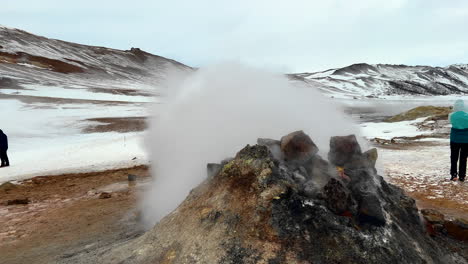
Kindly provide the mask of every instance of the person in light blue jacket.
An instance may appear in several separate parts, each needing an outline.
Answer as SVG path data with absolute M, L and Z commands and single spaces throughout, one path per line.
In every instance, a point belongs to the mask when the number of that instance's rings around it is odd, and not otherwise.
M 453 112 L 449 116 L 449 120 L 452 125 L 450 136 L 451 160 L 451 167 L 450 172 L 451 176 L 451 180 L 456 181 L 458 178 L 460 181 L 464 181 L 466 176 L 467 159 L 468 155 L 468 112 L 463 100 L 457 100 L 454 105 Z M 459 166 L 457 170 L 457 162 Z

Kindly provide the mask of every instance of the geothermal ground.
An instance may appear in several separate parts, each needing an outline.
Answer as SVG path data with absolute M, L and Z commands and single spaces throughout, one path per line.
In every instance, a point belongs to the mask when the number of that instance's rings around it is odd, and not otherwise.
M 450 156 L 448 143 L 433 143 L 437 145 L 417 146 L 404 146 L 398 149 L 379 148 L 379 154 L 384 167 L 384 174 L 387 181 L 396 185 L 404 189 L 408 195 L 416 199 L 419 208 L 433 208 L 453 217 L 458 217 L 468 219 L 468 184 L 460 182 L 454 182 L 449 180 L 449 173 L 450 167 L 449 162 Z
M 0 263 L 53 263 L 57 261 L 64 262 L 81 252 L 95 249 L 111 243 L 122 242 L 140 235 L 144 232 L 139 221 L 138 198 L 150 180 L 148 168 L 144 166 L 139 166 L 128 169 L 119 169 L 95 172 L 49 176 L 45 175 L 21 181 L 12 188 L 0 188 L 0 250 L 2 256 Z M 420 209 L 425 208 L 437 209 L 450 217 L 468 219 L 468 184 L 448 181 L 449 161 L 449 147 L 447 138 L 429 138 L 407 141 L 403 143 L 386 145 L 376 144 L 379 152 L 380 172 L 390 182 L 403 188 L 411 197 L 415 198 Z M 377 137 L 390 138 L 394 136 L 421 134 L 410 122 L 393 124 L 363 122 L 363 132 L 369 134 L 368 138 Z M 134 118 L 124 122 L 114 122 L 121 129 L 130 123 L 132 127 L 141 119 Z M 26 199 L 30 199 L 28 204 L 7 205 L 9 201 Z M 129 173 L 138 176 L 135 184 L 129 183 L 127 179 Z M 109 193 L 111 198 L 100 197 L 102 193 Z
M 0 251 L 2 255 L 0 263 L 52 263 L 57 260 L 64 261 L 78 253 L 133 238 L 142 234 L 143 230 L 140 224 L 137 200 L 150 179 L 147 166 L 141 166 L 132 168 L 81 174 L 69 174 L 57 176 L 35 177 L 8 191 L 1 190 L 0 221 Z M 385 168 L 385 177 L 388 181 L 401 187 L 411 196 L 417 200 L 419 208 L 434 208 L 451 217 L 468 218 L 468 186 L 464 183 L 447 181 L 448 147 L 444 142 L 435 145 L 422 143 L 417 146 L 406 146 L 379 148 L 379 154 Z M 21 199 L 29 198 L 30 203 L 26 205 L 6 205 L 8 200 Z M 136 184 L 129 183 L 127 179 L 128 174 L 138 175 Z M 101 193 L 110 193 L 110 198 L 100 199 Z
M 17 263 L 53 263 L 57 260 L 65 260 L 77 253 L 140 235 L 143 231 L 138 221 L 139 216 L 136 204 L 139 194 L 149 180 L 148 167 L 142 166 L 132 168 L 81 174 L 67 174 L 58 176 L 38 177 L 25 181 L 21 184 L 9 190 L 1 190 L 0 220 L 2 224 L 0 228 L 0 250 L 1 254 L 0 263 L 10 264 Z M 29 198 L 30 203 L 25 205 L 5 205 L 9 200 Z M 128 174 L 137 175 L 137 180 L 133 182 L 128 182 Z M 106 193 L 111 195 L 105 199 Z

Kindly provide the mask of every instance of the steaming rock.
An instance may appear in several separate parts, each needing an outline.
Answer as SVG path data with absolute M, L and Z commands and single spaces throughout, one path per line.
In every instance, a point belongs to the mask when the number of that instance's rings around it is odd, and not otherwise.
M 281 138 L 281 144 L 280 142 L 281 149 L 284 154 L 284 158 L 289 161 L 294 161 L 303 162 L 308 160 L 314 156 L 318 151 L 317 147 L 307 134 L 302 131 L 296 131 L 285 136 Z
M 405 195 L 401 189 L 388 183 L 376 174 L 371 162 L 359 162 L 357 166 L 346 167 L 348 163 L 366 160 L 369 156 L 361 153 L 359 145 L 345 145 L 354 142 L 354 137 L 331 138 L 335 147 L 331 149 L 332 163 L 344 165 L 345 173 L 350 175 L 351 181 L 343 181 L 333 172 L 331 164 L 316 162 L 322 160 L 312 150 L 313 142 L 300 132 L 297 137 L 283 138 L 282 143 L 293 144 L 297 141 L 312 148 L 286 147 L 289 159 L 276 159 L 267 146 L 258 145 L 245 147 L 216 174 L 191 191 L 185 201 L 174 211 L 161 220 L 155 227 L 144 235 L 132 241 L 102 250 L 91 262 L 106 263 L 302 263 L 467 263 L 467 245 L 440 234 L 431 238 L 424 227 L 414 200 Z M 297 173 L 308 173 L 306 168 L 302 169 L 290 157 L 304 157 L 308 157 L 307 163 L 314 172 L 318 166 L 330 177 L 324 185 L 317 183 L 314 175 L 304 183 L 302 178 L 298 180 Z
M 207 166 L 207 177 L 210 178 L 211 178 L 220 172 L 223 166 L 221 164 L 213 163 L 208 163 Z
M 257 144 L 260 145 L 269 147 L 276 146 L 280 146 L 281 142 L 282 141 L 272 139 L 264 138 L 260 138 L 258 139 L 257 140 Z
M 330 143 L 330 151 L 328 155 L 329 161 L 337 166 L 343 167 L 358 157 L 360 157 L 362 153 L 358 142 L 354 135 L 347 136 L 336 136 L 331 138 Z
M 342 215 L 350 217 L 357 214 L 357 206 L 349 191 L 341 181 L 335 179 L 331 179 L 324 187 L 324 194 L 325 194 L 324 198 L 327 208 L 333 212 L 338 215 Z
M 259 145 L 268 147 L 268 148 L 274 157 L 275 158 L 280 160 L 284 159 L 284 155 L 282 151 L 281 150 L 281 141 L 272 139 L 262 138 L 257 139 L 257 141 L 258 146 Z
M 223 167 L 225 165 L 234 159 L 232 158 L 227 158 L 227 159 L 222 160 L 220 164 L 214 163 L 208 163 L 207 166 L 207 177 L 210 178 L 211 178 L 219 173 Z

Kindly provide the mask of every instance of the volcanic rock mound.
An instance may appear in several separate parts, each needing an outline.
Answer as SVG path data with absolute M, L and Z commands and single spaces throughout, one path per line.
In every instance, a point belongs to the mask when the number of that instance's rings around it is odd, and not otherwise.
M 329 162 L 317 155 L 317 147 L 307 135 L 300 131 L 283 137 L 281 141 L 260 138 L 256 146 L 247 146 L 238 153 L 234 159 L 225 161 L 221 164 L 210 164 L 208 170 L 212 176 L 191 192 L 185 201 L 174 211 L 163 219 L 150 231 L 135 240 L 102 253 L 98 257 L 98 263 L 322 263 L 467 263 L 463 252 L 467 247 L 454 240 L 446 239 L 439 243 L 429 235 L 413 199 L 405 195 L 401 189 L 388 183 L 376 173 L 375 164 L 377 153 L 373 150 L 363 153 L 354 136 L 332 137 L 330 145 Z M 461 245 L 458 251 L 452 245 Z M 450 251 L 446 246 L 451 243 Z

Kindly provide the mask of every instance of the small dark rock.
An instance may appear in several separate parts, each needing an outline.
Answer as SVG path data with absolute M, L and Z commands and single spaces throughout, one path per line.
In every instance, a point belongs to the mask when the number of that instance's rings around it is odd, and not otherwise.
M 107 199 L 112 197 L 111 193 L 106 192 L 102 192 L 99 196 L 99 199 Z
M 453 221 L 446 221 L 444 224 L 445 229 L 446 229 L 448 234 L 454 238 L 461 241 L 468 241 L 468 221 L 463 219 L 457 219 Z
M 359 220 L 361 224 L 369 224 L 377 226 L 384 226 L 386 223 L 385 217 L 382 208 L 381 203 L 376 195 L 369 193 L 370 194 L 363 195 L 359 204 Z
M 324 190 L 326 204 L 328 209 L 329 209 L 337 215 L 341 215 L 347 211 L 355 211 L 351 208 L 353 207 L 353 202 L 351 197 L 345 186 L 339 181 L 333 178 L 324 186 Z
M 132 174 L 128 174 L 128 181 L 136 181 L 137 179 L 137 175 Z
M 320 189 L 319 188 L 315 183 L 314 181 L 308 181 L 304 183 L 303 190 L 304 195 L 310 198 L 311 198 L 317 195 L 318 194 Z
M 208 163 L 207 166 L 207 177 L 210 178 L 214 177 L 216 175 L 220 172 L 223 167 L 223 165 L 215 163 Z
M 22 204 L 25 205 L 30 203 L 30 199 L 28 198 L 21 198 L 17 199 L 9 200 L 7 202 L 7 205 L 18 205 Z

